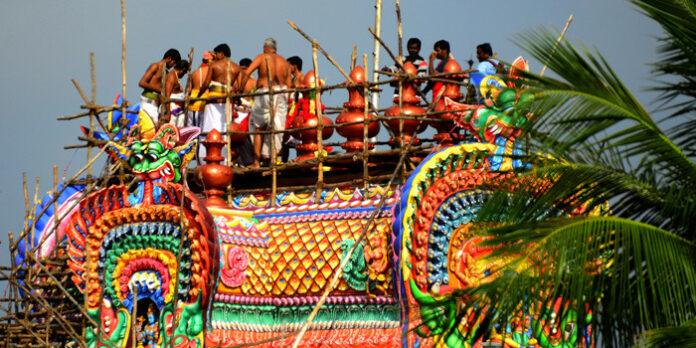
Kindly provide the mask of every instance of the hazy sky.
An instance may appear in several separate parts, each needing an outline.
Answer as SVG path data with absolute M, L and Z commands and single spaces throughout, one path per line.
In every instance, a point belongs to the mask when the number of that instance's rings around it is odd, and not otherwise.
M 24 201 L 22 191 L 22 172 L 27 172 L 32 197 L 35 177 L 41 177 L 40 197 L 52 188 L 52 166 L 58 165 L 60 177 L 70 160 L 74 158 L 66 174 L 70 177 L 85 164 L 86 150 L 64 150 L 62 146 L 78 144 L 79 126 L 87 123 L 86 119 L 71 121 L 56 121 L 57 116 L 78 113 L 83 102 L 70 81 L 75 78 L 89 97 L 91 91 L 89 54 L 94 51 L 96 59 L 97 103 L 108 106 L 121 88 L 121 24 L 120 1 L 69 0 L 53 1 L 0 1 L 0 72 L 0 97 L 3 125 L 0 129 L 1 148 L 4 159 L 0 174 L 0 264 L 9 264 L 7 232 L 20 233 L 24 214 Z M 363 53 L 368 53 L 371 68 L 373 40 L 367 28 L 374 26 L 374 1 L 286 0 L 269 1 L 211 0 L 188 1 L 181 4 L 170 1 L 138 1 L 126 0 L 127 46 L 127 97 L 130 102 L 137 103 L 140 90 L 136 85 L 149 63 L 159 60 L 168 47 L 178 48 L 184 57 L 194 48 L 194 61 L 198 66 L 202 52 L 224 42 L 231 46 L 233 61 L 260 54 L 263 39 L 271 36 L 277 39 L 279 55 L 287 56 L 298 55 L 303 58 L 306 71 L 311 68 L 311 45 L 286 23 L 289 19 L 314 38 L 347 70 L 353 45 L 357 45 L 361 63 Z M 651 85 L 648 63 L 656 61 L 657 37 L 662 35 L 660 28 L 640 13 L 628 1 L 610 0 L 408 1 L 401 1 L 404 39 L 417 35 L 423 42 L 422 56 L 427 57 L 435 40 L 446 39 L 451 43 L 452 53 L 461 63 L 475 56 L 475 45 L 489 41 L 501 59 L 509 61 L 523 53 L 512 40 L 517 33 L 537 27 L 561 29 L 570 14 L 575 16 L 566 36 L 571 40 L 580 40 L 592 49 L 599 50 L 623 80 L 649 110 L 654 96 L 643 91 Z M 384 0 L 382 36 L 394 52 L 398 52 L 395 2 Z M 331 85 L 345 80 L 328 61 L 320 56 L 318 73 Z M 347 100 L 346 91 L 335 91 L 324 98 L 325 105 L 338 106 Z M 388 88 L 380 103 L 381 108 L 390 105 Z M 539 72 L 542 64 L 531 60 L 531 71 Z M 389 63 L 387 54 L 382 50 L 382 65 Z

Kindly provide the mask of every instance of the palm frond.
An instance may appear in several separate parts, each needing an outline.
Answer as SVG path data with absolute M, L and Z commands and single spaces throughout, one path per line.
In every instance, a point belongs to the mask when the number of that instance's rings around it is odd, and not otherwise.
M 643 334 L 637 347 L 668 348 L 680 347 L 683 348 L 696 348 L 696 320 L 692 320 L 686 322 L 679 326 L 662 328 L 651 330 Z
M 519 37 L 523 47 L 540 61 L 547 61 L 550 68 L 559 75 L 560 80 L 529 73 L 525 75 L 529 86 L 537 98 L 533 105 L 536 125 L 529 125 L 539 132 L 547 133 L 542 142 L 537 142 L 539 151 L 557 155 L 568 152 L 581 151 L 587 146 L 602 143 L 624 152 L 627 160 L 639 161 L 647 157 L 647 166 L 655 165 L 666 179 L 688 185 L 696 184 L 696 164 L 676 145 L 661 130 L 652 118 L 623 84 L 600 54 L 591 54 L 585 47 L 581 52 L 567 41 L 562 41 L 553 52 L 555 41 L 553 33 L 539 29 Z
M 654 72 L 676 78 L 663 79 L 661 85 L 655 89 L 661 91 L 666 105 L 684 96 L 685 100 L 676 104 L 671 107 L 674 111 L 671 116 L 679 116 L 696 111 L 696 2 L 689 0 L 632 0 L 631 2 L 640 8 L 644 14 L 657 22 L 666 31 L 666 36 L 659 40 L 663 43 L 659 49 L 661 55 L 659 62 L 654 64 Z
M 614 163 L 600 161 L 602 157 L 590 158 L 585 163 L 571 162 L 540 156 L 524 158 L 525 161 L 532 164 L 532 169 L 525 172 L 520 172 L 507 188 L 494 194 L 476 217 L 479 222 L 500 222 L 517 223 L 528 222 L 560 215 L 576 210 L 590 211 L 601 209 L 608 201 L 613 215 L 635 220 L 669 230 L 691 241 L 696 241 L 696 221 L 691 217 L 696 209 L 696 195 L 693 188 L 672 182 L 668 182 L 663 185 L 657 185 L 655 176 L 648 171 L 642 171 L 645 175 L 641 177 L 625 170 L 617 158 Z M 618 168 L 611 165 L 618 164 Z
M 465 291 L 466 295 L 487 299 L 492 317 L 490 324 L 506 325 L 509 320 L 524 311 L 529 315 L 538 315 L 561 298 L 564 305 L 558 314 L 559 319 L 571 310 L 577 313 L 577 326 L 581 328 L 589 324 L 587 314 L 592 313 L 593 332 L 598 333 L 606 346 L 630 346 L 637 335 L 645 330 L 666 326 L 676 326 L 696 316 L 696 265 L 693 261 L 696 256 L 696 245 L 664 230 L 645 224 L 615 217 L 597 217 L 575 218 L 563 217 L 501 227 L 490 231 L 494 238 L 486 244 L 506 246 L 491 256 L 518 255 L 516 259 L 499 272 L 500 276 L 490 283 Z

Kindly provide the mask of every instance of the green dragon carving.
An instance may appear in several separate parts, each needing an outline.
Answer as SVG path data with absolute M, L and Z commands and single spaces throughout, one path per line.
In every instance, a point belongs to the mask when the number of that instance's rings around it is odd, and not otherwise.
M 363 291 L 366 289 L 367 285 L 368 276 L 366 272 L 366 264 L 364 254 L 364 248 L 362 244 L 358 243 L 357 247 L 346 264 L 343 269 L 343 277 L 350 287 L 359 291 Z M 350 239 L 346 239 L 341 244 L 341 248 L 342 252 L 341 263 L 356 242 Z

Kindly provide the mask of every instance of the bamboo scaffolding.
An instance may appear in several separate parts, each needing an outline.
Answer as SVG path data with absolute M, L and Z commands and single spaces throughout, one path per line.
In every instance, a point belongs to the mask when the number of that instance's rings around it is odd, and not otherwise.
M 412 80 L 420 80 L 427 81 L 431 80 L 449 83 L 463 84 L 462 82 L 447 79 L 437 80 L 441 77 L 470 73 L 478 71 L 474 69 L 468 69 L 456 72 L 435 74 L 421 77 L 411 76 L 401 73 L 394 73 L 377 70 L 374 73 L 396 77 L 403 77 Z M 80 106 L 80 108 L 90 110 L 94 109 L 96 113 L 103 113 L 115 110 L 119 110 L 122 106 L 109 106 L 91 105 L 88 101 L 85 105 Z M 344 89 L 352 87 L 362 87 L 362 84 L 348 83 L 340 83 L 340 84 L 321 86 L 320 89 L 322 92 L 338 89 Z M 227 94 L 231 98 L 252 97 L 256 96 L 269 95 L 267 91 L 261 92 L 239 93 L 232 91 L 228 91 Z M 57 120 L 72 120 L 89 116 L 89 111 L 69 115 L 56 117 Z M 294 88 L 288 88 L 284 91 L 290 93 L 299 92 L 307 92 L 314 91 L 315 87 L 298 87 Z M 220 99 L 219 95 L 212 97 L 189 97 L 189 102 L 202 101 L 208 101 Z M 392 83 L 393 79 L 383 81 L 373 81 L 368 84 L 371 90 L 379 86 Z M 377 109 L 371 104 L 371 108 L 372 112 L 378 113 L 387 109 Z M 163 102 L 180 101 L 180 99 L 163 98 Z M 340 111 L 343 108 L 336 108 L 326 107 L 330 110 Z M 138 112 L 126 110 L 126 113 L 137 114 Z
M 365 74 L 363 84 L 364 107 L 363 114 L 363 147 L 362 151 L 363 181 L 363 189 L 367 189 L 369 184 L 368 182 L 369 178 L 368 161 L 369 154 L 368 137 L 368 130 L 369 122 L 368 116 L 369 112 L 367 96 L 368 91 L 369 79 Z M 363 54 L 363 63 L 366 68 L 367 66 L 367 54 Z
M 271 79 L 270 62 L 270 57 L 266 56 L 265 60 L 268 90 L 269 96 L 270 120 L 270 163 L 272 178 L 272 185 L 271 202 L 270 200 L 271 207 L 275 207 L 276 196 L 277 192 L 277 156 L 275 144 L 275 135 L 277 132 L 275 125 L 276 112 L 274 98 L 274 86 Z M 264 141 L 262 136 L 261 145 L 262 150 Z M 257 158 L 258 162 L 261 159 Z
M 374 26 L 378 36 L 381 34 L 381 27 L 382 5 L 382 0 L 375 0 L 375 22 Z M 380 48 L 380 43 L 374 40 L 373 47 L 373 70 L 379 70 L 380 56 L 381 51 Z M 379 93 L 371 93 L 372 98 L 371 103 L 375 108 L 379 108 Z M 376 83 L 379 81 L 379 74 L 373 74 L 372 80 Z M 367 66 L 365 66 L 366 72 L 367 70 Z M 389 135 L 393 137 L 393 133 Z
M 418 79 L 464 85 L 448 78 L 453 75 L 471 73 L 471 69 L 422 77 L 378 71 L 380 46 L 384 48 L 399 67 L 403 68 L 403 38 L 400 1 L 395 0 L 398 29 L 398 58 L 381 39 L 381 0 L 376 0 L 375 30 L 369 29 L 375 40 L 373 78 L 356 84 L 334 59 L 313 39 L 291 22 L 288 23 L 312 44 L 313 66 L 317 83 L 313 87 L 289 88 L 284 92 L 316 92 L 318 126 L 292 129 L 274 129 L 252 132 L 224 132 L 228 139 L 235 134 L 271 136 L 271 161 L 269 167 L 253 169 L 245 168 L 233 168 L 233 174 L 265 176 L 271 175 L 271 185 L 266 187 L 267 178 L 260 187 L 237 189 L 232 186 L 227 188 L 228 200 L 235 195 L 250 193 L 270 194 L 269 204 L 274 207 L 278 190 L 315 192 L 315 201 L 319 202 L 324 191 L 348 186 L 368 189 L 371 183 L 389 188 L 407 178 L 413 168 L 408 166 L 410 157 L 426 154 L 435 148 L 432 139 L 420 139 L 424 145 L 413 146 L 416 133 L 429 123 L 447 122 L 436 117 L 449 111 L 433 112 L 441 93 L 428 105 L 426 113 L 403 116 L 403 85 Z M 94 54 L 90 54 L 92 89 L 91 98 L 87 98 L 76 80 L 71 80 L 84 102 L 80 107 L 83 111 L 70 116 L 59 116 L 57 120 L 72 120 L 88 117 L 90 131 L 84 136 L 77 137 L 81 144 L 64 148 L 87 148 L 88 163 L 58 189 L 57 165 L 53 171 L 53 198 L 37 210 L 39 182 L 37 177 L 33 203 L 28 195 L 26 173 L 23 177 L 25 204 L 25 219 L 22 231 L 16 238 L 10 232 L 11 267 L 0 266 L 0 279 L 8 282 L 10 286 L 9 297 L 0 298 L 0 310 L 9 314 L 1 318 L 0 332 L 6 333 L 4 343 L 9 346 L 50 346 L 61 339 L 72 339 L 80 346 L 84 346 L 85 333 L 78 330 L 91 326 L 103 340 L 102 329 L 88 314 L 86 302 L 75 298 L 70 279 L 72 272 L 67 266 L 68 257 L 56 247 L 51 254 L 40 258 L 35 254 L 49 238 L 36 239 L 36 222 L 51 206 L 55 212 L 53 231 L 57 231 L 63 217 L 58 212 L 58 198 L 69 184 L 87 184 L 81 198 L 117 179 L 123 184 L 128 178 L 121 163 L 106 164 L 97 177 L 93 175 L 93 163 L 103 154 L 105 141 L 94 138 L 95 128 L 100 127 L 112 141 L 112 136 L 100 117 L 103 113 L 120 110 L 123 115 L 134 112 L 126 110 L 126 70 L 125 1 L 121 0 L 122 38 L 122 104 L 107 106 L 97 105 Z M 321 92 L 356 87 L 364 95 L 363 121 L 323 126 L 323 116 L 341 113 L 345 108 L 328 106 L 325 112 L 321 108 Z M 300 162 L 277 164 L 275 134 L 316 129 L 318 147 L 316 158 Z M 361 123 L 363 131 L 363 149 L 356 153 L 324 153 L 325 147 L 340 145 L 340 142 L 326 142 L 322 135 L 325 128 L 335 129 Z M 399 146 L 389 150 L 370 150 L 367 137 L 369 123 L 376 121 L 382 123 L 393 139 L 395 134 L 386 125 L 386 120 L 399 120 Z M 378 109 L 380 86 L 397 81 L 399 88 L 398 104 L 401 116 L 389 117 L 379 115 L 387 109 Z M 349 82 L 333 85 L 321 85 L 316 51 L 320 51 Z M 301 330 L 274 337 L 263 341 L 268 342 L 296 335 L 295 346 L 300 342 L 304 333 L 342 273 L 342 263 Z M 269 80 L 269 91 L 241 94 L 229 87 L 226 93 L 226 122 L 230 122 L 229 108 L 233 98 L 269 95 L 272 109 L 274 91 Z M 311 170 L 316 168 L 317 174 L 314 184 L 305 184 L 314 179 L 295 182 L 303 185 L 292 185 L 283 174 L 291 174 L 296 170 Z M 376 209 L 364 225 L 358 243 L 373 227 L 377 212 L 384 206 L 387 195 L 383 195 Z M 404 143 L 403 124 L 405 120 L 418 120 L 419 125 L 408 143 Z M 172 98 L 166 98 L 166 69 L 162 67 L 160 105 L 170 102 Z M 387 164 L 399 160 L 390 175 L 384 166 L 374 166 L 379 157 L 387 158 Z M 215 100 L 221 97 L 193 98 L 186 94 L 184 101 L 185 114 L 191 102 Z M 20 241 L 24 241 L 24 261 L 19 265 L 15 261 Z M 181 191 L 180 228 L 184 229 L 183 207 L 186 197 Z M 357 58 L 357 46 L 353 46 L 350 64 L 351 70 L 355 68 Z M 133 322 L 137 320 L 137 289 L 134 288 Z M 181 264 L 184 242 L 181 237 L 177 257 L 177 265 Z M 101 315 L 104 291 L 101 291 L 96 317 Z M 346 163 L 362 163 L 362 172 L 356 167 L 348 171 Z M 230 143 L 227 141 L 228 165 L 232 166 Z M 181 318 L 175 315 L 172 330 L 174 334 Z M 363 54 L 363 64 L 366 70 L 368 65 L 367 54 Z M 96 155 L 92 156 L 95 145 L 103 148 Z M 325 173 L 325 164 L 338 169 Z M 184 182 L 182 188 L 187 186 L 187 172 L 183 171 Z M 227 64 L 227 86 L 232 85 Z M 177 291 L 174 296 L 175 309 L 179 300 Z M 88 254 L 86 260 L 88 267 L 93 261 Z M 379 75 L 389 76 L 385 81 L 379 81 Z M 128 186 L 130 190 L 136 181 L 134 177 Z M 188 58 L 193 63 L 193 47 Z M 190 65 L 186 85 L 190 84 Z M 355 251 L 356 243 L 345 260 Z M 176 273 L 175 288 L 180 284 Z M 426 101 L 420 90 L 416 87 L 418 94 Z M 286 181 L 279 187 L 279 178 Z M 385 146 L 388 142 L 373 142 Z M 135 324 L 130 334 L 135 335 Z M 87 178 L 78 178 L 86 172 Z M 74 202 L 68 211 L 79 203 Z M 260 342 L 242 345 L 250 346 Z
M 317 177 L 315 200 L 317 204 L 321 202 L 321 193 L 323 189 L 324 179 L 324 173 L 323 134 L 323 119 L 321 107 L 322 104 L 321 99 L 321 95 L 319 87 L 321 84 L 321 80 L 318 69 L 317 54 L 318 45 L 316 40 L 313 40 L 312 50 L 313 64 L 315 79 L 315 92 L 316 98 L 315 107 L 315 111 L 317 119 L 317 131 L 316 129 L 318 147 L 316 156 L 318 161 L 317 172 L 318 179 Z M 275 187 L 275 179 L 273 185 Z M 351 78 L 348 79 L 353 82 Z
M 185 200 L 186 174 L 186 169 L 184 169 L 183 182 L 181 189 L 179 223 L 180 233 L 180 237 L 177 255 L 177 266 L 175 278 L 175 285 L 174 289 L 178 289 L 180 277 L 181 258 L 183 254 L 184 244 L 185 239 L 184 236 L 187 235 L 185 227 L 184 212 L 183 208 Z M 176 315 L 176 311 L 178 302 L 179 291 L 175 291 L 173 303 L 174 305 L 174 320 L 172 328 L 172 335 L 170 339 L 174 343 L 176 330 L 180 318 Z

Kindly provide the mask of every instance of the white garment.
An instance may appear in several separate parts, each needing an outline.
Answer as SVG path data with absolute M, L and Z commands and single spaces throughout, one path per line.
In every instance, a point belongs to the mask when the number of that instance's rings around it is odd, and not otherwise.
M 184 127 L 185 115 L 184 115 L 182 106 L 180 101 L 184 101 L 185 95 L 182 91 L 181 93 L 172 93 L 169 98 L 177 100 L 170 102 L 170 108 L 171 118 L 169 123 L 174 125 L 178 128 Z M 191 123 L 188 124 L 190 127 Z
M 260 95 L 255 97 L 249 121 L 249 131 L 253 132 L 259 129 L 269 129 L 269 126 L 272 126 L 274 130 L 279 131 L 285 130 L 286 120 L 288 110 L 287 99 L 287 93 L 282 92 L 286 88 L 278 87 L 274 87 L 274 91 L 281 92 L 273 95 L 274 116 L 271 121 L 271 110 L 270 95 Z M 275 152 L 281 151 L 282 145 L 283 133 L 277 133 L 272 137 L 269 135 L 263 135 L 263 142 L 261 151 L 261 155 L 270 157 L 271 141 L 273 137 Z M 261 88 L 256 92 L 263 92 L 268 91 L 268 88 Z M 252 141 L 253 145 L 254 136 L 250 134 Z
M 212 129 L 216 129 L 223 134 L 222 139 L 225 140 L 227 139 L 225 132 L 227 132 L 227 128 L 225 107 L 226 103 L 209 103 L 211 102 L 205 104 L 205 110 L 199 121 L 201 126 L 201 132 L 204 133 L 210 132 Z M 202 161 L 206 154 L 206 150 L 204 146 L 199 146 L 199 157 Z M 226 158 L 226 146 L 223 146 L 222 156 Z M 231 109 L 232 105 L 230 102 L 230 116 L 231 114 Z
M 153 122 L 156 126 L 159 118 L 159 105 L 156 104 L 156 100 L 143 96 L 141 97 L 139 116 L 145 115 L 149 117 Z

